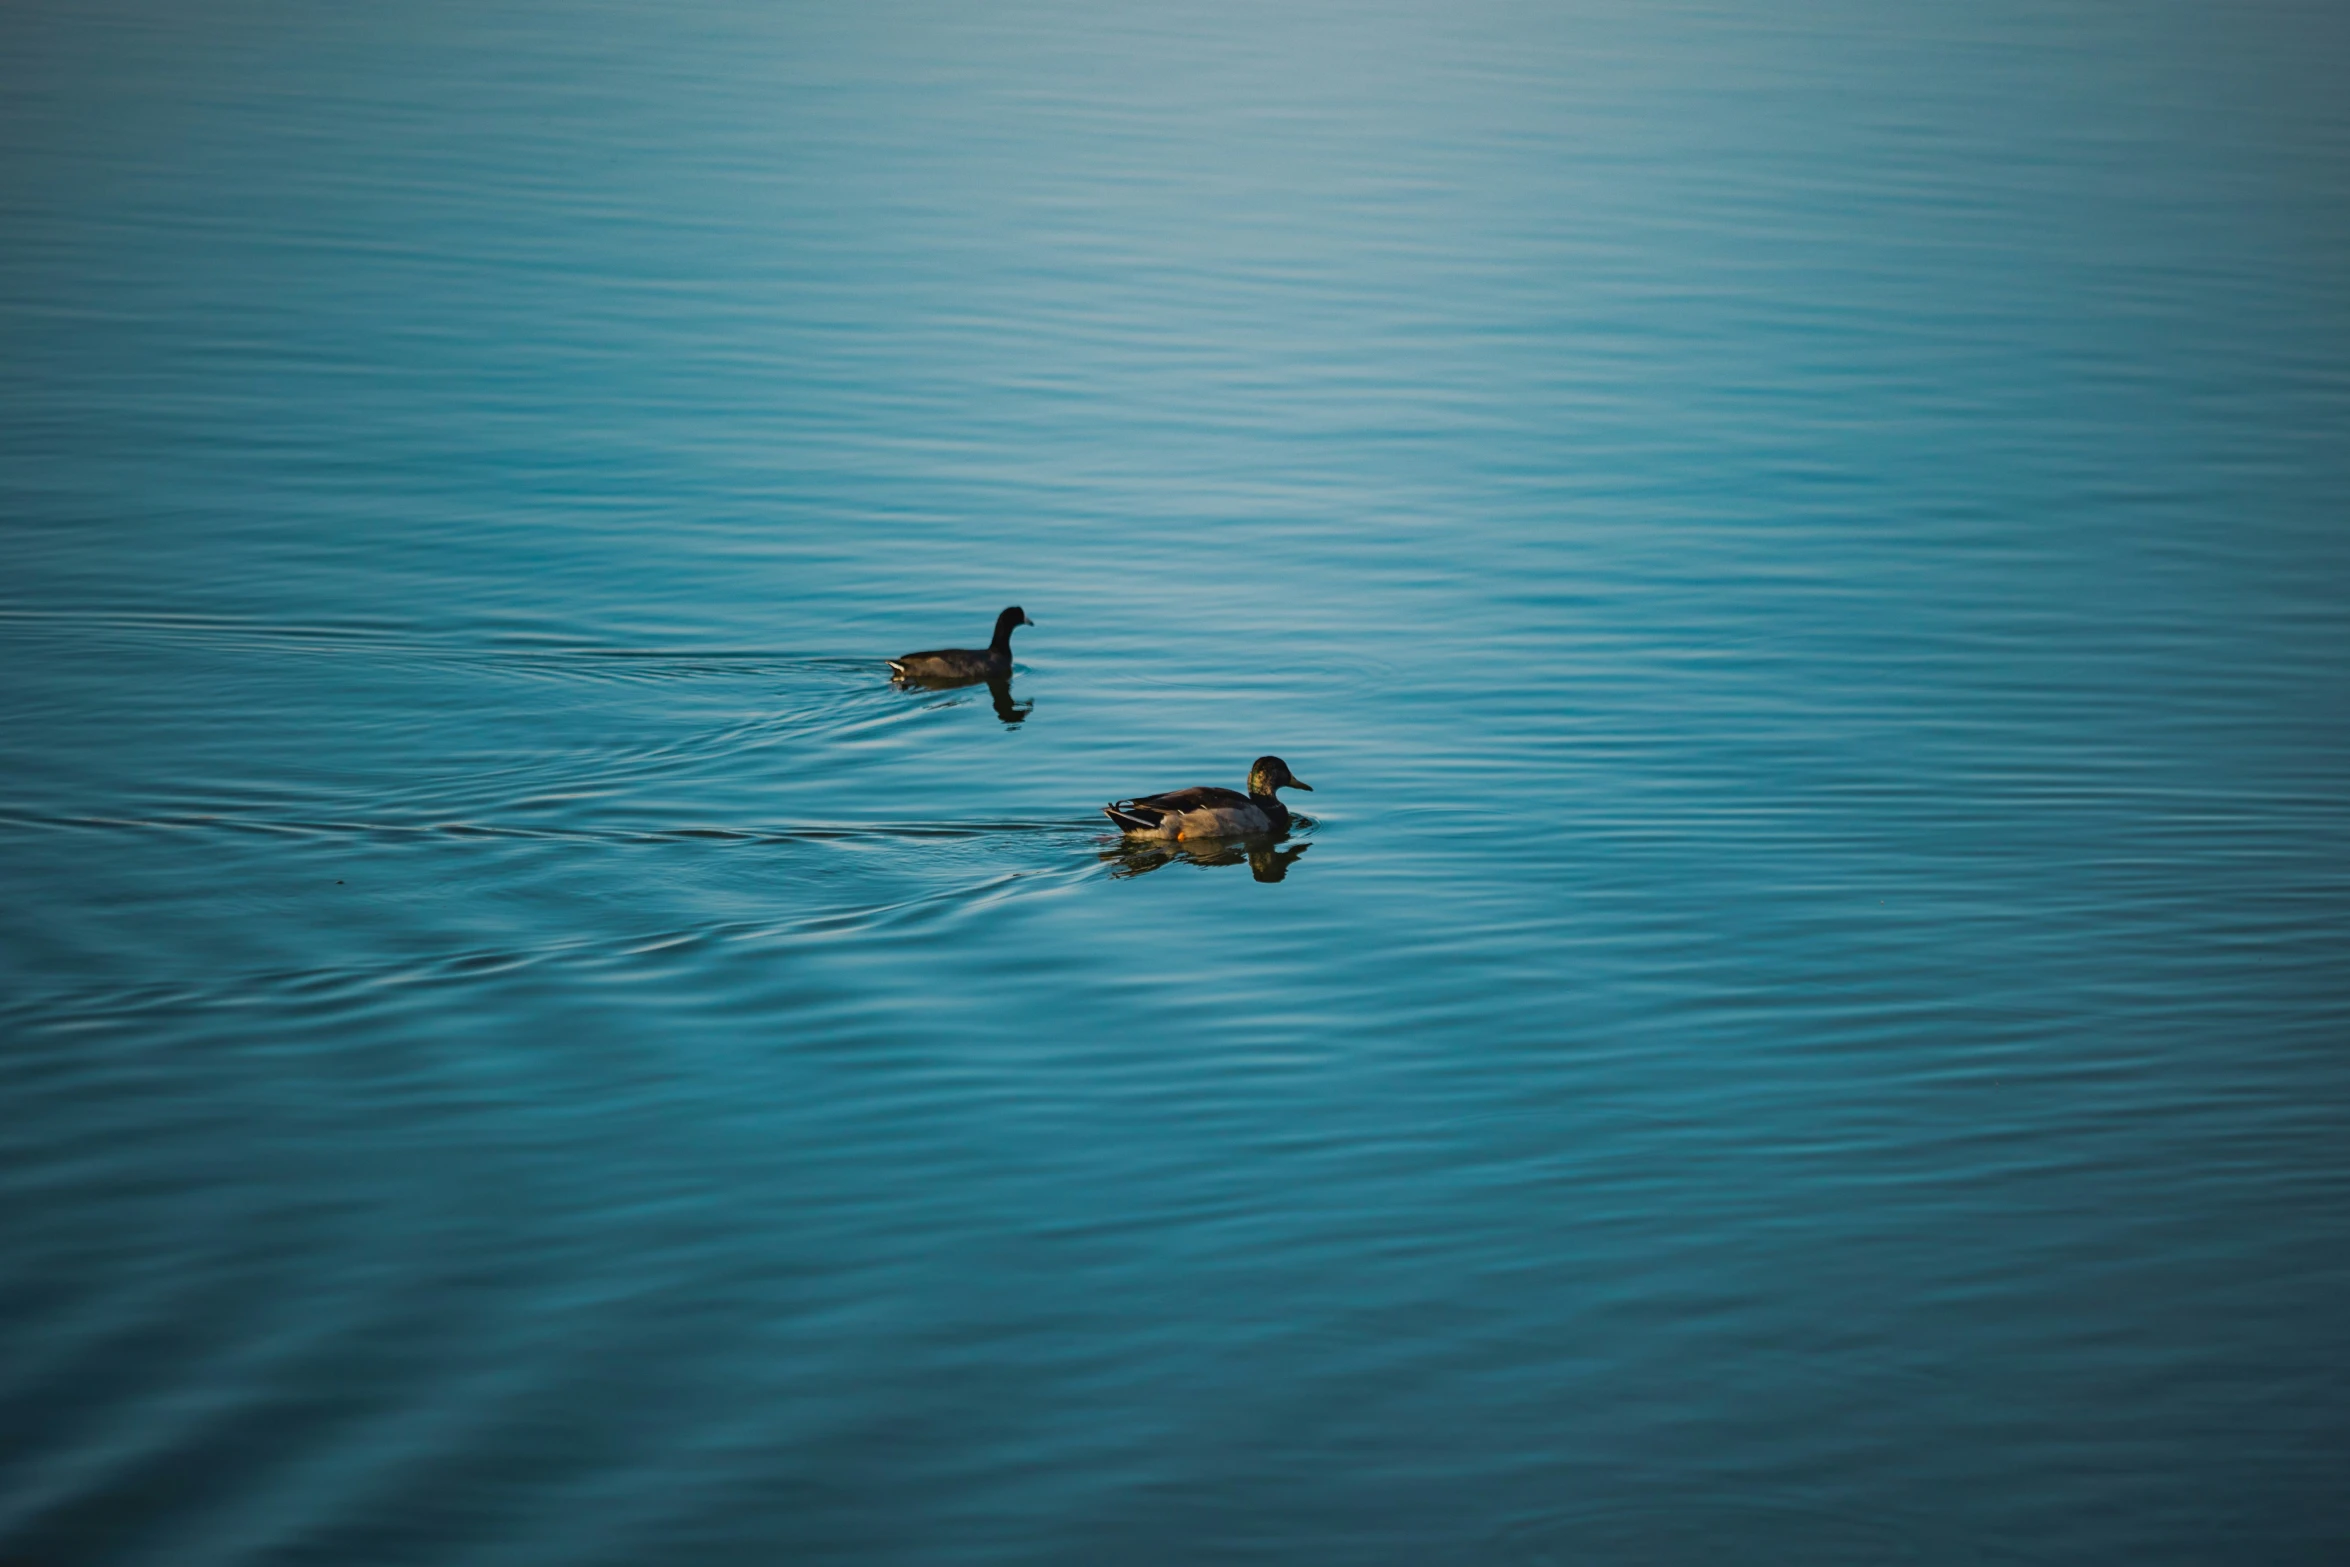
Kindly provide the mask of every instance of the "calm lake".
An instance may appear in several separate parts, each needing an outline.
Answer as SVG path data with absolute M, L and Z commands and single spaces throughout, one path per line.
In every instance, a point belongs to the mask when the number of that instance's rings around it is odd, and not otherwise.
M 59 1564 L 2313 1563 L 2350 1554 L 2350 36 L 2340 5 L 1696 4 L 388 4 L 27 0 L 0 16 L 0 1560 Z M 1244 774 L 1274 752 L 1314 786 L 1287 841 L 1195 856 L 1123 847 L 1103 801 Z M 1010 604 L 1029 612 L 1008 691 L 894 689 L 886 656 L 977 643 Z

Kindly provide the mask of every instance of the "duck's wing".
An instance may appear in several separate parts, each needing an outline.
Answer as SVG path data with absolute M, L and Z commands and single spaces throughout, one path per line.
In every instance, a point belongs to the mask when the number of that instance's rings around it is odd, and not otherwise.
M 1203 809 L 1226 809 L 1248 806 L 1251 802 L 1246 794 L 1226 788 L 1211 786 L 1197 786 L 1119 802 L 1123 806 L 1147 809 L 1163 814 L 1186 814 Z
M 1190 788 L 1114 802 L 1104 807 L 1105 813 L 1127 830 L 1148 833 L 1160 830 L 1170 818 L 1181 818 L 1203 810 L 1252 809 L 1250 799 L 1240 792 L 1213 786 L 1196 786 Z

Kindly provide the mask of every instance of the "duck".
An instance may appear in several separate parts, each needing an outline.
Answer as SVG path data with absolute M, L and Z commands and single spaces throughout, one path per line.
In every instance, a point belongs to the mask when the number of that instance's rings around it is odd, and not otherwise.
M 1290 826 L 1291 813 L 1275 792 L 1283 787 L 1313 792 L 1311 786 L 1295 776 L 1281 757 L 1266 755 L 1252 763 L 1245 794 L 1217 786 L 1199 786 L 1109 803 L 1102 809 L 1128 836 L 1160 839 L 1225 838 L 1283 832 Z
M 1015 606 L 1004 609 L 997 618 L 992 639 L 987 649 L 943 649 L 911 653 L 887 661 L 893 679 L 901 681 L 931 681 L 964 683 L 1008 677 L 1012 667 L 1010 640 L 1015 627 L 1035 625 L 1022 608 Z

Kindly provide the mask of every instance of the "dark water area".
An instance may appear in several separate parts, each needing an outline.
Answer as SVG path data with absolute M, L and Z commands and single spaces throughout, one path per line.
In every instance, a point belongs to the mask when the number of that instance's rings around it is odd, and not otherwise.
M 2350 1544 L 2350 28 L 2338 6 L 1226 6 L 41 4 L 0 13 L 0 1560 L 29 1563 L 2333 1563 Z M 1122 847 L 1102 801 L 1243 774 L 1270 751 L 1315 785 L 1292 837 L 1218 855 Z M 1029 610 L 1008 691 L 894 689 L 884 657 L 983 639 L 1004 604 Z

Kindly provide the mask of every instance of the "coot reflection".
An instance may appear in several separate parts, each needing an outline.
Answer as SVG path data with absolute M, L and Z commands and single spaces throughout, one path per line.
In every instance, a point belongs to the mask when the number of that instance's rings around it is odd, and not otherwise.
M 987 687 L 996 716 L 1007 725 L 1023 723 L 1033 709 L 1033 701 L 1016 703 L 1012 698 L 1009 676 L 993 676 L 983 679 L 963 679 L 916 677 L 894 675 L 892 683 L 902 689 L 951 690 L 982 684 Z
M 1301 841 L 1284 847 L 1278 837 L 1260 836 L 1250 838 L 1165 840 L 1125 838 L 1115 847 L 1102 851 L 1099 858 L 1112 865 L 1111 876 L 1120 880 L 1142 875 L 1179 861 L 1202 866 L 1247 864 L 1256 882 L 1280 882 L 1292 866 L 1312 845 Z

